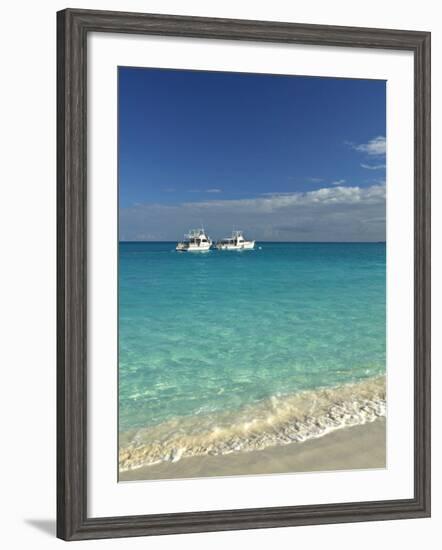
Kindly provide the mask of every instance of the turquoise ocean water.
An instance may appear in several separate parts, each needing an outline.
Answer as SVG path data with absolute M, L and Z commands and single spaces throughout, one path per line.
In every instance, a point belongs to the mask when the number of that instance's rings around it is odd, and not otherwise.
M 251 449 L 320 435 L 329 429 L 370 420 L 384 413 L 384 384 L 386 349 L 386 243 L 259 243 L 254 251 L 212 251 L 205 253 L 177 253 L 174 243 L 119 243 L 119 404 L 120 470 L 196 454 L 228 452 Z

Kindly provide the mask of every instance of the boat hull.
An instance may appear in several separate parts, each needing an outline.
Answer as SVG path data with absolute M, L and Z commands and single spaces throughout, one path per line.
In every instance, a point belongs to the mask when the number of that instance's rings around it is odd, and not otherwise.
M 183 245 L 177 245 L 176 250 L 180 252 L 207 252 L 211 249 L 211 244 L 203 244 L 205 245 L 195 246 L 189 245 L 191 246 Z
M 229 250 L 233 251 L 250 250 L 254 249 L 255 243 L 255 241 L 248 241 L 242 243 L 238 245 L 232 244 L 219 244 L 215 247 L 219 250 Z

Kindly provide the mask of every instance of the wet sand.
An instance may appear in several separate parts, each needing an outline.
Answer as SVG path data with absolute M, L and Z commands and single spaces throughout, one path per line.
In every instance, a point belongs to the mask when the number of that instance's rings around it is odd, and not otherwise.
M 272 447 L 259 451 L 241 452 L 215 456 L 199 456 L 184 458 L 174 463 L 170 462 L 156 464 L 120 473 L 120 481 L 188 478 L 279 473 L 381 468 L 386 468 L 386 423 L 384 417 L 373 422 L 337 430 L 317 439 L 311 439 L 302 443 L 294 443 Z

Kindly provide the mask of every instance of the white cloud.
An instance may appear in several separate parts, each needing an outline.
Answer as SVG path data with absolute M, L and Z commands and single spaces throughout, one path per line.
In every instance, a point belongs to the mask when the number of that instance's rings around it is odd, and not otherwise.
M 386 138 L 383 136 L 378 136 L 373 138 L 366 143 L 360 144 L 350 144 L 355 150 L 360 152 L 365 153 L 370 156 L 378 156 L 386 154 Z
M 261 193 L 258 195 L 263 196 L 269 196 L 273 197 L 278 196 L 291 196 L 293 195 L 293 191 L 287 192 L 280 192 L 274 191 L 276 192 L 271 192 Z
M 335 186 L 341 186 L 345 184 L 346 182 L 346 180 L 344 179 L 340 179 L 338 180 L 332 181 L 331 184 Z
M 376 170 L 385 169 L 386 165 L 385 164 L 381 164 L 373 165 L 361 163 L 360 166 L 365 169 L 372 170 Z
M 186 192 L 193 193 L 206 193 L 213 194 L 222 193 L 222 189 L 218 188 L 210 188 L 208 189 L 190 189 Z
M 147 234 L 150 240 L 175 240 L 190 228 L 203 222 L 212 238 L 221 238 L 233 226 L 241 228 L 252 238 L 259 240 L 351 241 L 366 240 L 385 240 L 385 184 L 381 183 L 366 187 L 347 187 L 337 186 L 301 193 L 278 194 L 233 200 L 212 199 L 199 202 L 195 201 L 176 204 L 159 204 L 149 203 L 120 210 L 120 237 L 124 240 L 143 240 Z
M 311 205 L 320 202 L 327 203 L 327 202 L 343 204 L 358 202 L 361 200 L 381 199 L 385 200 L 385 186 L 382 184 L 377 184 L 367 188 L 355 187 L 345 187 L 323 188 L 313 191 L 278 194 L 274 194 L 264 198 L 257 198 L 230 200 L 215 200 L 191 203 L 183 203 L 183 206 L 194 208 L 222 208 L 237 209 L 241 211 L 272 211 L 289 206 L 298 205 Z

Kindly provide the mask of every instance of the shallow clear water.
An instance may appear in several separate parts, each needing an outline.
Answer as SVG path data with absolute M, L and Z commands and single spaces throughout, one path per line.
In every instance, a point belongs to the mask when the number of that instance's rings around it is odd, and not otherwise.
M 270 399 L 294 395 L 301 391 L 342 385 L 372 378 L 385 373 L 385 274 L 385 243 L 259 243 L 254 251 L 211 251 L 207 253 L 179 253 L 174 250 L 175 243 L 119 243 L 119 405 L 121 433 L 163 425 L 178 431 L 192 420 L 225 416 L 235 418 L 235 411 L 249 411 Z

